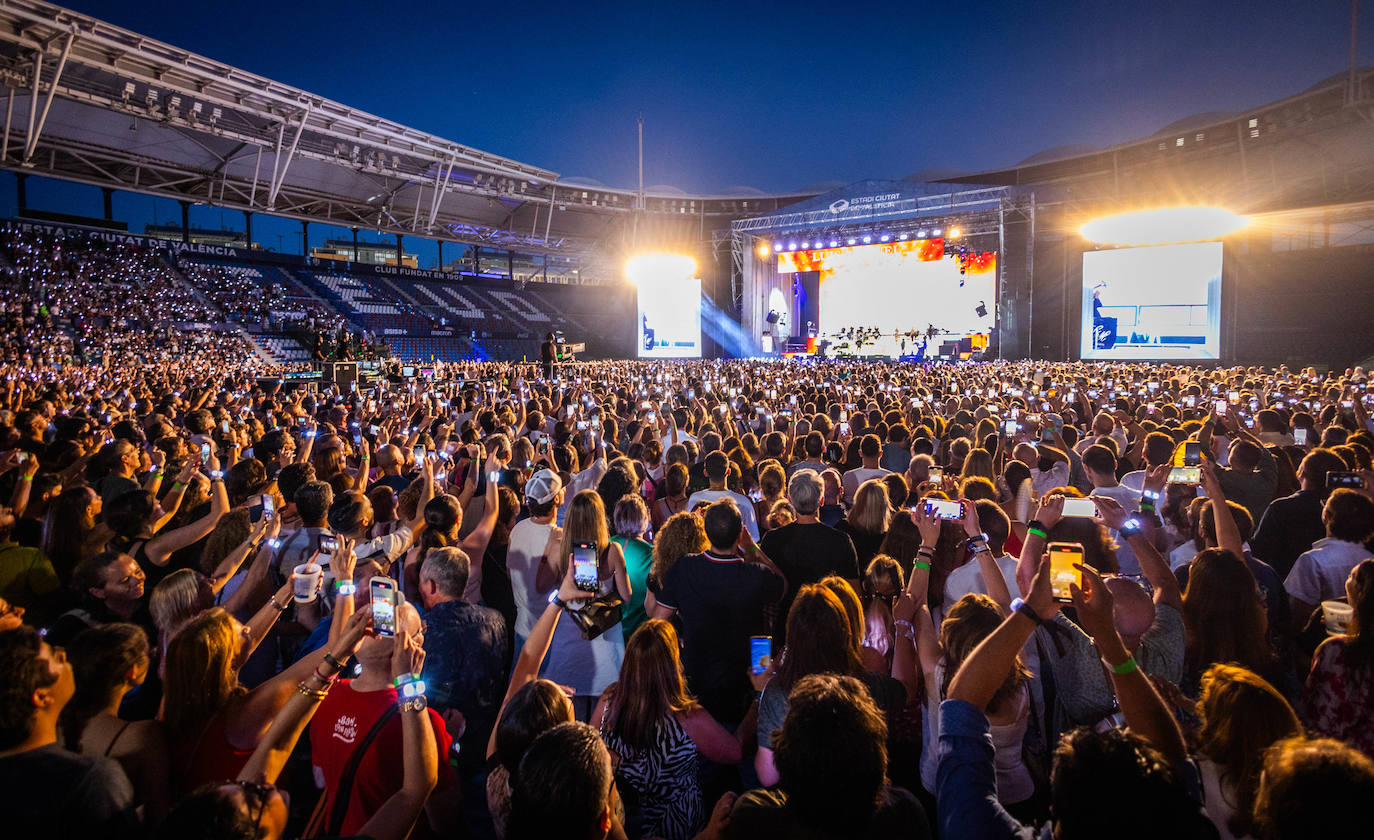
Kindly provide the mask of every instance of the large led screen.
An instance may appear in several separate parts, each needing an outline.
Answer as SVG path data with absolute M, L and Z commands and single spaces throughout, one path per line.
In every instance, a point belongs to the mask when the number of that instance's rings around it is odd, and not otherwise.
M 1219 359 L 1220 296 L 1223 248 L 1221 241 L 1086 252 L 1083 261 L 1081 359 L 1111 360 Z
M 689 276 L 676 276 L 670 273 L 660 273 L 639 278 L 638 283 L 638 356 L 642 358 L 699 358 L 701 354 L 701 279 Z
M 823 336 L 832 336 L 849 328 L 875 328 L 885 338 L 877 344 L 880 351 L 896 350 L 885 346 L 893 333 L 924 332 L 932 325 L 941 336 L 987 334 L 996 324 L 996 255 L 991 252 L 974 252 L 937 238 L 867 245 L 779 253 L 779 272 L 819 272 L 819 329 Z

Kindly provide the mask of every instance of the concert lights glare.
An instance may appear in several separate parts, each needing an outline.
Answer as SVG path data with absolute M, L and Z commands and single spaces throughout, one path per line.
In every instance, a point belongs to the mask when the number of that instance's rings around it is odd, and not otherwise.
M 793 242 L 789 242 L 788 247 L 788 251 L 793 251 L 797 250 L 797 244 L 794 240 Z
M 836 239 L 831 239 L 829 244 L 831 248 L 835 248 L 839 246 L 839 241 Z
M 904 241 L 908 239 L 908 234 L 906 233 L 901 233 L 898 237 L 899 241 Z
M 938 237 L 941 235 L 941 228 L 936 227 L 931 232 L 933 236 Z
M 924 239 L 927 237 L 928 233 L 926 230 L 922 229 L 917 232 L 917 237 L 920 239 Z
M 885 243 L 891 241 L 891 235 L 886 233 L 885 233 L 880 236 L 880 241 Z
M 773 247 L 774 252 L 781 252 L 783 249 L 783 244 L 780 242 L 776 242 Z
M 1101 244 L 1124 245 L 1150 245 L 1179 242 L 1201 241 L 1220 238 L 1247 226 L 1250 220 L 1223 208 L 1203 206 L 1183 206 L 1136 211 L 1100 218 L 1086 223 L 1079 230 L 1086 239 Z
M 765 241 L 759 244 L 758 253 L 760 258 L 768 258 L 770 251 L 769 246 Z
M 852 237 L 850 237 L 846 240 L 848 245 L 852 246 L 856 244 L 856 239 Z
M 668 254 L 644 254 L 627 260 L 625 271 L 626 278 L 633 284 L 637 285 L 644 281 L 667 277 L 693 278 L 696 274 L 697 264 L 691 256 Z
M 960 228 L 951 228 L 948 233 L 948 237 L 952 239 L 956 239 L 960 237 L 961 233 Z
M 867 234 L 862 237 L 863 244 L 870 244 L 872 240 L 872 236 Z
M 810 248 L 810 243 L 807 239 L 801 242 L 801 249 L 806 250 Z

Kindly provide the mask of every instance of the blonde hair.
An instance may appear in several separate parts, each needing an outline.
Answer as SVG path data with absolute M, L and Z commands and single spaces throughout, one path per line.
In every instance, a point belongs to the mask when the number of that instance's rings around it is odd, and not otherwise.
M 879 479 L 870 479 L 862 484 L 855 493 L 854 504 L 846 519 L 854 529 L 867 533 L 885 534 L 891 519 L 892 512 L 886 483 Z
M 606 512 L 603 501 L 595 490 L 583 490 L 573 497 L 564 520 L 559 556 L 551 564 L 560 577 L 565 573 L 568 561 L 576 543 L 594 543 L 599 557 L 610 543 Z
M 223 710 L 234 696 L 247 691 L 239 683 L 237 661 L 241 646 L 241 635 L 232 616 L 219 606 L 192 617 L 170 641 L 165 661 L 163 718 L 173 739 L 197 738 L 206 721 Z

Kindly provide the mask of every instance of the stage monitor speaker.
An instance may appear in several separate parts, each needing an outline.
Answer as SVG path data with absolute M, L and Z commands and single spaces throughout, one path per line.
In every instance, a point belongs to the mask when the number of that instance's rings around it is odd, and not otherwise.
M 766 317 L 766 322 L 769 324 L 776 324 L 780 318 L 780 313 L 775 310 L 771 310 Z
M 358 378 L 358 366 L 356 362 L 325 362 L 323 372 L 325 381 L 334 383 L 338 386 L 341 392 L 347 392 L 349 388 Z

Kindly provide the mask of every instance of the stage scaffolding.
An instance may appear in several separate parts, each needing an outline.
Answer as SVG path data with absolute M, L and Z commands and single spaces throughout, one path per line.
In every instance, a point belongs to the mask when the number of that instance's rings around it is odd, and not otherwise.
M 784 237 L 789 241 L 803 238 L 840 239 L 887 233 L 894 240 L 903 235 L 915 239 L 918 231 L 960 229 L 959 239 L 946 241 L 947 250 L 965 246 L 976 251 L 997 252 L 997 303 L 998 359 L 1029 358 L 1032 311 L 1030 285 L 1034 264 L 1036 199 L 1033 193 L 1008 186 L 903 199 L 876 211 L 863 207 L 828 208 L 751 217 L 732 222 L 729 235 L 732 255 L 731 291 L 743 331 L 755 353 L 761 353 L 766 321 L 765 302 L 771 289 L 782 282 L 773 243 Z

